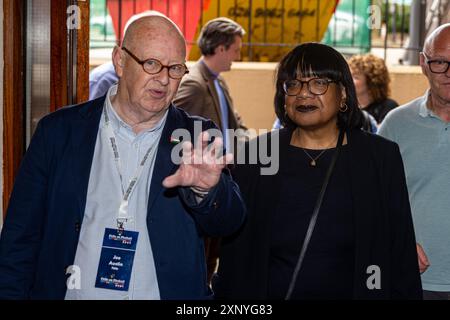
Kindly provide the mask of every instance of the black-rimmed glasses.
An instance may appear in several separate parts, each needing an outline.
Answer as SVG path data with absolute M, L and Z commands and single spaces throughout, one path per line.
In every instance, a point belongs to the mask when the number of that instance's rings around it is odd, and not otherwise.
M 303 87 L 303 84 L 307 84 L 307 89 L 308 87 L 309 92 L 315 95 L 321 95 L 325 94 L 328 89 L 330 83 L 336 82 L 335 80 L 331 80 L 323 78 L 312 78 L 312 79 L 305 81 L 294 79 L 284 81 L 283 86 L 284 92 L 289 96 L 297 96 L 301 91 Z
M 183 64 L 163 65 L 159 60 L 153 58 L 145 60 L 141 60 L 138 58 L 131 52 L 127 48 L 123 47 L 121 48 L 129 55 L 139 64 L 142 66 L 145 72 L 152 75 L 160 73 L 164 68 L 167 68 L 169 77 L 177 80 L 182 78 L 185 74 L 189 72 L 187 66 Z
M 430 59 L 423 53 L 426 62 L 429 66 L 431 72 L 440 74 L 441 73 L 446 73 L 448 70 L 450 66 L 450 61 L 442 59 Z

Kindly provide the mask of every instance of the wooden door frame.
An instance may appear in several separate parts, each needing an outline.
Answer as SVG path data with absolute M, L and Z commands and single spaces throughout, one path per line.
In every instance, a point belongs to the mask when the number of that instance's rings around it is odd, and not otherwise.
M 5 216 L 7 207 L 15 178 L 25 151 L 25 113 L 25 77 L 26 71 L 25 56 L 26 34 L 25 25 L 27 0 L 3 0 L 3 11 L 4 15 L 3 28 L 4 65 L 3 86 L 4 93 L 3 102 L 3 197 L 2 201 L 3 215 Z M 67 104 L 70 99 L 77 103 L 88 100 L 89 88 L 89 0 L 80 1 L 72 0 L 51 0 L 51 39 L 50 50 L 51 54 L 50 89 L 50 103 L 49 110 L 53 111 Z M 68 78 L 67 25 L 68 9 L 70 5 L 78 5 L 81 19 L 80 29 L 76 31 L 76 41 L 77 45 L 75 53 L 76 59 L 76 78 L 74 82 L 76 86 L 76 92 L 71 97 L 68 88 Z M 74 95 L 76 99 L 71 99 Z
M 13 187 L 14 179 L 19 167 L 24 152 L 25 122 L 24 124 L 25 114 L 25 82 L 24 43 L 25 35 L 24 31 L 25 7 L 25 0 L 3 0 L 3 13 L 4 17 L 3 26 L 3 37 L 4 63 L 3 86 L 4 95 L 3 100 L 3 125 L 4 129 L 3 136 L 3 215 L 5 216 L 8 201 Z
M 64 1 L 58 0 L 51 0 L 51 13 L 52 17 L 51 22 L 51 71 L 50 86 L 51 90 L 50 99 L 50 111 L 54 111 L 63 106 L 70 104 L 79 103 L 88 100 L 89 94 L 89 18 L 90 11 L 89 8 L 90 0 L 81 1 L 71 0 Z M 76 66 L 74 69 L 76 74 L 76 78 L 70 78 L 71 72 L 69 68 L 70 52 L 68 52 L 67 40 L 68 36 L 67 22 L 68 16 L 74 14 L 71 12 L 67 14 L 68 8 L 71 4 L 79 7 L 80 20 L 79 29 L 76 30 L 75 35 L 76 51 L 73 53 L 76 58 Z M 76 91 L 72 96 L 68 89 L 72 80 L 76 87 Z

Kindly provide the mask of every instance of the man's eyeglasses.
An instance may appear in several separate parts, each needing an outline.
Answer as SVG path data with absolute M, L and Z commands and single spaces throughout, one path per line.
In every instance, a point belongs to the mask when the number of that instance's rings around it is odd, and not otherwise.
M 450 66 L 450 61 L 441 59 L 434 59 L 432 60 L 430 59 L 423 53 L 424 56 L 427 64 L 428 64 L 431 71 L 431 72 L 436 73 L 446 73 L 448 70 Z
M 309 92 L 315 95 L 322 95 L 326 93 L 328 89 L 330 83 L 336 82 L 335 80 L 331 80 L 322 78 L 313 78 L 307 81 L 302 81 L 297 79 L 293 79 L 284 81 L 283 86 L 284 91 L 286 95 L 291 96 L 297 96 L 301 91 L 305 82 L 309 91 Z
M 135 56 L 135 55 L 126 48 L 122 46 L 122 50 L 123 50 L 133 58 L 136 62 L 142 66 L 145 72 L 152 75 L 160 73 L 164 69 L 162 68 L 167 68 L 169 77 L 177 80 L 182 78 L 185 74 L 189 72 L 186 65 L 184 64 L 163 65 L 159 60 L 153 58 L 145 60 L 141 60 Z

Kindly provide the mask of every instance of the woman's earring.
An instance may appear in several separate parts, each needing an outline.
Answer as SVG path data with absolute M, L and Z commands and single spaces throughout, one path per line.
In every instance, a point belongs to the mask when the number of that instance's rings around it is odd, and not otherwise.
M 344 103 L 339 109 L 339 111 L 343 113 L 347 112 L 348 108 L 349 109 L 346 103 Z

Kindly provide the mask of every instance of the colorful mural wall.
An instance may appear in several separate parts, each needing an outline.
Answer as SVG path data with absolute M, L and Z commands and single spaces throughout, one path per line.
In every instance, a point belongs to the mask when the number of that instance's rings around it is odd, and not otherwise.
M 219 16 L 226 16 L 236 21 L 244 27 L 247 33 L 243 40 L 246 44 L 242 52 L 243 60 L 264 61 L 277 61 L 296 44 L 307 41 L 321 41 L 327 29 L 330 20 L 338 4 L 338 0 L 319 1 L 315 0 L 305 0 L 301 1 L 295 0 L 256 0 L 250 1 L 244 0 L 139 0 L 107 0 L 107 7 L 111 16 L 114 30 L 118 38 L 122 38 L 122 32 L 127 20 L 135 13 L 151 9 L 159 11 L 167 15 L 180 27 L 189 43 L 188 59 L 194 60 L 201 56 L 198 47 L 194 45 L 199 33 L 201 26 L 209 20 Z M 251 9 L 249 5 L 251 1 Z

